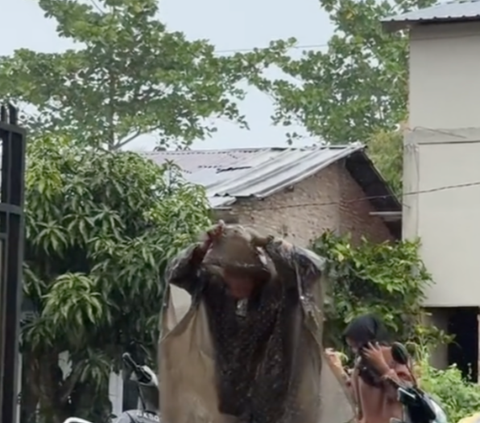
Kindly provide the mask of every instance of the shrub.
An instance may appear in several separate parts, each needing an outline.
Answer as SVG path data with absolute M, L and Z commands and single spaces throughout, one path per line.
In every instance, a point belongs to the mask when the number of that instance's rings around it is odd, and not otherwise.
M 451 366 L 445 370 L 440 370 L 435 368 L 429 364 L 429 354 L 422 353 L 418 363 L 420 386 L 437 400 L 443 408 L 447 415 L 449 422 L 457 422 L 462 418 L 471 415 L 480 411 L 480 385 L 466 381 L 462 377 L 460 370 L 455 365 Z
M 326 232 L 313 243 L 312 249 L 327 260 L 326 270 L 328 282 L 325 311 L 326 315 L 325 336 L 325 344 L 338 349 L 342 348 L 340 336 L 346 326 L 354 317 L 367 312 L 374 312 L 383 318 L 391 333 L 395 335 L 397 340 L 431 344 L 446 337 L 443 333 L 431 327 L 427 327 L 421 324 L 424 313 L 422 307 L 424 296 L 424 290 L 431 282 L 431 278 L 418 254 L 419 241 L 405 241 L 394 243 L 371 243 L 364 239 L 356 246 L 352 245 L 348 236 L 337 236 L 330 232 Z

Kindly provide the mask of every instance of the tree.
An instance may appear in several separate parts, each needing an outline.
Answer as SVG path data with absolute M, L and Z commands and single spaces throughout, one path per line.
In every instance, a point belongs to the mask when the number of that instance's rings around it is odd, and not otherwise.
M 401 130 L 393 131 L 388 131 L 382 130 L 372 135 L 368 141 L 368 149 L 369 155 L 377 168 L 393 190 L 395 194 L 401 197 L 402 193 L 403 163 L 403 134 Z
M 110 412 L 108 397 L 108 379 L 111 371 L 120 369 L 122 352 L 128 351 L 139 360 L 150 360 L 158 337 L 158 320 L 162 302 L 163 286 L 161 282 L 166 260 L 208 224 L 208 208 L 203 189 L 186 183 L 173 165 L 158 166 L 136 154 L 128 152 L 101 152 L 69 146 L 68 141 L 50 137 L 30 144 L 26 185 L 26 251 L 24 281 L 24 294 L 34 309 L 22 323 L 21 348 L 25 362 L 22 387 L 22 407 L 27 420 L 34 415 L 37 403 L 44 421 L 58 423 L 73 415 L 96 421 L 106 421 Z M 67 352 L 72 370 L 64 376 L 59 366 L 59 354 Z
M 408 51 L 406 34 L 402 32 L 390 34 L 383 31 L 380 22 L 381 18 L 432 4 L 434 0 L 396 0 L 392 2 L 384 0 L 320 0 L 321 7 L 329 13 L 335 28 L 326 51 L 308 51 L 298 60 L 285 57 L 280 65 L 282 70 L 295 79 L 295 83 L 284 80 L 272 81 L 270 90 L 276 101 L 275 122 L 288 126 L 294 123 L 302 123 L 310 134 L 332 143 L 343 143 L 355 141 L 367 142 L 373 134 L 380 130 L 392 130 L 405 119 L 407 111 L 408 79 Z
M 0 97 L 35 106 L 39 113 L 25 117 L 32 134 L 47 132 L 65 134 L 85 145 L 106 147 L 111 150 L 120 148 L 145 133 L 157 134 L 159 144 L 175 143 L 188 145 L 195 139 L 204 138 L 216 130 L 212 120 L 216 118 L 227 119 L 246 127 L 247 123 L 238 108 L 238 102 L 244 98 L 245 92 L 241 85 L 244 81 L 261 84 L 261 70 L 286 48 L 286 43 L 280 42 L 267 49 L 224 57 L 215 54 L 214 47 L 205 40 L 188 41 L 181 32 L 168 32 L 165 26 L 154 17 L 158 12 L 158 2 L 154 0 L 96 0 L 87 4 L 73 0 L 39 0 L 39 5 L 45 12 L 45 17 L 56 19 L 58 34 L 78 44 L 79 48 L 58 54 L 40 53 L 25 49 L 17 50 L 12 57 L 0 57 Z

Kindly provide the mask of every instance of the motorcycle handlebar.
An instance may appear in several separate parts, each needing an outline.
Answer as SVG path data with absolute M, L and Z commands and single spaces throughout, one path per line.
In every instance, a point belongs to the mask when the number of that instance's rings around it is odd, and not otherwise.
M 143 369 L 140 365 L 135 362 L 129 353 L 123 353 L 122 358 L 125 364 L 132 369 L 135 374 L 139 383 L 148 384 L 152 381 L 152 378 L 150 374 Z
M 129 367 L 134 370 L 136 370 L 139 366 L 133 359 L 129 353 L 124 353 L 122 356 L 122 358 L 125 364 Z
M 412 406 L 416 411 L 417 417 L 420 416 L 423 422 L 433 422 L 436 417 L 436 413 L 430 402 L 426 398 L 422 391 L 416 387 L 412 388 L 409 388 L 398 382 L 390 378 L 389 381 L 397 390 L 399 397 L 400 401 L 406 409 L 412 410 Z

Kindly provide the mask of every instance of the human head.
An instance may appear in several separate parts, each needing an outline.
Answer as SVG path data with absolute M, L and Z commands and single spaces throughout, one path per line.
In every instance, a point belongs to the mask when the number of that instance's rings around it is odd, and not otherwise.
M 354 352 L 357 353 L 370 342 L 377 342 L 381 344 L 388 344 L 390 340 L 388 332 L 382 320 L 377 316 L 373 314 L 366 314 L 354 318 L 348 325 L 343 334 L 345 341 Z
M 229 294 L 237 300 L 250 298 L 254 296 L 257 291 L 266 283 L 269 275 L 265 272 L 251 272 L 243 270 L 226 268 L 228 269 L 224 269 L 223 276 L 224 283 L 226 283 Z

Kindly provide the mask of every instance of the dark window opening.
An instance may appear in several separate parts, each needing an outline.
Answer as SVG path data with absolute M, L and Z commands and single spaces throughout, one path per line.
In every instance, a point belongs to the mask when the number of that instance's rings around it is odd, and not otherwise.
M 448 365 L 455 364 L 462 373 L 464 378 L 472 382 L 478 382 L 478 353 L 479 345 L 478 322 L 478 317 L 479 309 L 475 307 L 464 307 L 460 308 L 454 308 L 450 309 L 448 321 L 448 333 L 454 336 L 454 341 L 448 345 Z

